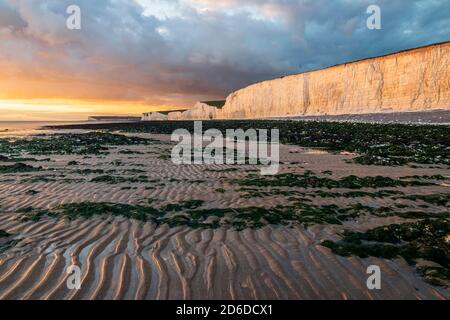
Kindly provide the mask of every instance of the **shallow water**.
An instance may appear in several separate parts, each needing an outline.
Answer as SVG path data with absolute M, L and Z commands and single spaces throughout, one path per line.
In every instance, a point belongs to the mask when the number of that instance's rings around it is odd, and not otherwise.
M 63 125 L 78 124 L 82 124 L 89 123 L 86 121 L 25 121 L 0 121 L 0 138 L 5 137 L 30 136 L 29 135 L 46 133 L 51 131 L 42 129 L 42 128 L 46 126 Z

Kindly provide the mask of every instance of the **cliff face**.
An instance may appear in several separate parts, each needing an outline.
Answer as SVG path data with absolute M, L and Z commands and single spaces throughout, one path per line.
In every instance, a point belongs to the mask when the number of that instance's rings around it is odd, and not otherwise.
M 172 112 L 168 114 L 168 119 L 171 120 L 209 120 L 218 118 L 217 111 L 220 109 L 201 102 L 197 102 L 192 109 L 182 112 Z
M 144 121 L 164 120 L 168 120 L 168 116 L 164 114 L 157 112 L 153 112 L 149 113 L 144 113 L 144 114 L 141 120 Z
M 199 102 L 192 109 L 182 112 L 171 112 L 168 116 L 168 120 L 196 120 L 275 117 L 329 115 L 356 114 L 390 112 L 423 111 L 438 109 L 450 109 L 450 42 L 447 42 L 388 55 L 335 66 L 325 69 L 258 83 L 232 93 L 227 99 L 223 109 Z
M 233 118 L 249 118 L 302 115 L 328 115 L 351 114 L 398 111 L 415 111 L 450 108 L 450 43 L 444 43 L 384 56 L 336 66 L 325 69 L 263 82 L 255 84 L 231 94 L 217 117 L 226 119 Z

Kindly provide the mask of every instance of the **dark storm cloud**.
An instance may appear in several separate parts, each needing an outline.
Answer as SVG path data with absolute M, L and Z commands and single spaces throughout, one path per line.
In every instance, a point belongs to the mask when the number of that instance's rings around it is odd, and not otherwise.
M 352 0 L 301 0 L 297 1 L 277 0 L 215 0 L 163 1 L 141 0 L 145 7 L 131 0 L 0 0 L 0 58 L 9 63 L 9 73 L 25 74 L 48 83 L 49 91 L 56 81 L 55 89 L 66 85 L 66 95 L 71 98 L 116 99 L 148 101 L 154 103 L 167 103 L 213 97 L 223 97 L 231 91 L 253 82 L 395 51 L 450 39 L 450 1 L 446 0 Z M 78 4 L 82 10 L 82 31 L 72 31 L 65 28 L 66 9 L 69 4 Z M 366 8 L 373 3 L 382 8 L 382 30 L 367 30 L 366 25 Z M 160 13 L 165 11 L 167 15 L 163 17 Z

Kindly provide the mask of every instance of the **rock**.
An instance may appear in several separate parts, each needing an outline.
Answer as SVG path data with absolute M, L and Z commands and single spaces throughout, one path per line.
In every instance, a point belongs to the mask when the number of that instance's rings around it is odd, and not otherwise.
M 194 120 L 278 117 L 357 114 L 392 112 L 422 111 L 442 109 L 450 110 L 450 42 L 447 42 L 355 62 L 343 64 L 320 70 L 285 77 L 255 84 L 235 92 L 228 96 L 225 106 L 221 109 L 198 102 L 190 111 L 169 113 L 168 120 Z

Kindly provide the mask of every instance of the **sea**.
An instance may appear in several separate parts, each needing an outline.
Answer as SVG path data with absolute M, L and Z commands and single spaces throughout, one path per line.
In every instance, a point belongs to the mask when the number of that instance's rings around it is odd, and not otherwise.
M 25 136 L 42 133 L 47 133 L 50 132 L 43 127 L 47 126 L 59 125 L 72 124 L 79 124 L 88 123 L 85 121 L 49 121 L 0 121 L 0 137 L 21 136 Z

